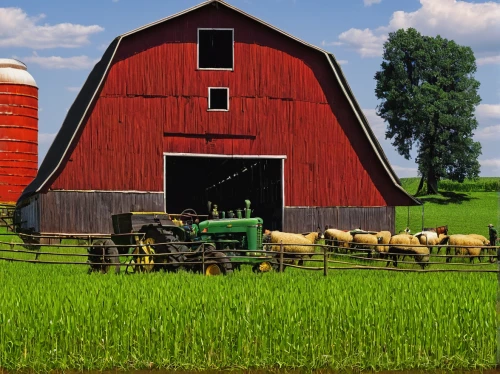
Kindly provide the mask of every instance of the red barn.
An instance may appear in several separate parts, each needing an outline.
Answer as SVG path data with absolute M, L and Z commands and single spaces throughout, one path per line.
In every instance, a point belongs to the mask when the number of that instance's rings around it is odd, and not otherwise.
M 245 199 L 251 199 L 254 214 L 263 217 L 265 228 L 295 231 L 308 231 L 327 224 L 338 228 L 389 229 L 394 232 L 395 206 L 419 204 L 401 186 L 354 97 L 338 64 L 332 54 L 302 41 L 220 0 L 211 0 L 185 11 L 117 37 L 93 69 L 69 111 L 33 182 L 26 188 L 18 202 L 18 219 L 24 228 L 46 233 L 109 233 L 112 228 L 110 214 L 132 211 L 165 211 L 178 214 L 185 208 L 192 208 L 206 214 L 207 200 L 218 204 L 220 210 L 242 208 Z

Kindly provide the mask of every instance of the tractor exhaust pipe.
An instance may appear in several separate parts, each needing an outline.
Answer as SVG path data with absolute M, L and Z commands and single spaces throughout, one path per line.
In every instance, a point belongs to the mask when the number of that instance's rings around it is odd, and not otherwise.
M 212 203 L 213 202 L 209 201 L 208 200 L 207 204 L 208 213 L 209 219 L 212 213 Z
M 251 204 L 250 200 L 245 200 L 245 216 L 246 218 L 250 218 L 251 216 L 250 204 Z

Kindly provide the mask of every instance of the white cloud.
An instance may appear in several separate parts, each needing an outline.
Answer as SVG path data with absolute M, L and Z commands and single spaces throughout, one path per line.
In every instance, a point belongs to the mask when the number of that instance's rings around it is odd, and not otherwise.
M 498 159 L 491 159 L 479 160 L 482 169 L 484 168 L 490 169 L 489 170 L 491 174 L 498 176 L 500 173 L 500 158 Z M 481 175 L 483 175 L 483 170 L 482 170 Z
M 478 50 L 485 48 L 493 48 L 497 51 L 500 34 L 500 29 L 498 26 L 500 18 L 500 3 L 489 2 L 477 3 L 473 3 L 465 1 L 447 0 L 420 0 L 422 7 L 414 12 L 408 12 L 400 11 L 394 12 L 390 21 L 388 28 L 390 30 L 396 30 L 402 28 L 414 27 L 422 33 L 426 35 L 435 35 L 439 34 L 444 37 L 452 39 L 461 44 L 468 45 Z
M 399 178 L 410 177 L 415 177 L 418 175 L 418 171 L 417 167 L 406 167 L 395 165 L 391 165 L 393 170 L 395 171 Z
M 50 145 L 54 139 L 56 135 L 55 133 L 39 133 L 38 136 L 38 141 L 39 145 Z
M 382 55 L 382 50 L 383 44 L 387 39 L 387 34 L 376 35 L 373 31 L 367 28 L 363 30 L 352 28 L 342 33 L 338 37 L 342 44 L 348 46 L 349 49 L 354 49 L 363 57 L 377 57 Z
M 88 69 L 94 66 L 99 60 L 97 59 L 92 59 L 86 55 L 68 57 L 52 56 L 39 56 L 35 53 L 31 56 L 22 58 L 23 62 L 36 64 L 43 68 L 48 69 L 60 69 L 81 70 Z
M 324 40 L 321 42 L 322 47 L 323 46 L 339 46 L 344 45 L 344 43 L 336 41 L 330 42 L 328 42 Z
M 479 58 L 478 57 L 476 61 L 479 66 L 483 65 L 492 64 L 500 64 L 500 55 L 495 55 L 497 56 L 488 56 Z
M 340 34 L 337 41 L 344 44 L 349 48 L 354 49 L 363 57 L 376 57 L 381 56 L 384 42 L 387 38 L 388 33 L 397 29 L 413 27 L 423 34 L 433 36 L 440 35 L 445 38 L 451 39 L 462 45 L 471 46 L 479 58 L 477 62 L 482 64 L 491 63 L 499 63 L 495 56 L 486 57 L 483 55 L 491 55 L 493 51 L 498 52 L 498 40 L 500 40 L 500 27 L 498 26 L 500 18 L 500 3 L 491 2 L 475 3 L 453 0 L 420 0 L 421 7 L 413 12 L 397 11 L 393 13 L 388 25 L 373 29 L 357 29 L 353 28 Z M 336 42 L 325 42 L 325 46 Z
M 480 119 L 493 118 L 500 119 L 500 104 L 481 104 L 476 107 L 476 116 Z
M 97 25 L 86 26 L 77 24 L 67 23 L 61 23 L 52 25 L 46 24 L 41 25 L 39 22 L 46 17 L 44 13 L 37 16 L 30 16 L 19 8 L 0 8 L 0 47 L 26 47 L 34 49 L 41 49 L 62 47 L 65 48 L 73 48 L 88 44 L 90 35 L 103 31 L 105 29 Z
M 348 64 L 348 60 L 337 60 L 337 63 L 341 65 L 346 65 Z
M 474 138 L 478 140 L 489 140 L 487 141 L 494 140 L 500 140 L 500 125 L 495 125 L 491 126 L 488 126 L 480 128 L 479 129 L 474 135 Z
M 374 4 L 378 4 L 382 1 L 380 0 L 363 0 L 365 6 L 370 6 Z
M 70 86 L 65 88 L 67 89 L 66 90 L 70 92 L 79 92 L 81 88 L 82 87 Z

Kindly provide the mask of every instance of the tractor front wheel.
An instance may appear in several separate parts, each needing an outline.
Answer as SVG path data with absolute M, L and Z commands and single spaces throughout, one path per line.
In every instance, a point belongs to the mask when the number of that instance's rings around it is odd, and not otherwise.
M 252 269 L 254 273 L 265 273 L 274 270 L 274 269 L 273 265 L 269 262 L 268 261 L 264 261 L 264 262 L 254 265 Z
M 211 252 L 206 254 L 206 261 L 204 273 L 207 276 L 224 275 L 232 273 L 233 269 L 232 264 L 230 260 L 224 253 L 220 252 Z

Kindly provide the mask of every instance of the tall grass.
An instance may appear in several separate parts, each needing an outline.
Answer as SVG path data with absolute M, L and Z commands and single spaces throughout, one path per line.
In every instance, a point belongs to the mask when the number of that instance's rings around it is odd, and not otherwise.
M 4 263 L 2 267 L 2 286 L 0 292 L 0 367 L 12 370 L 29 368 L 43 371 L 51 369 L 163 368 L 204 369 L 237 368 L 322 368 L 345 369 L 470 368 L 493 367 L 495 362 L 495 276 L 491 274 L 403 274 L 356 271 L 331 271 L 328 277 L 306 272 L 273 273 L 257 275 L 244 271 L 224 277 L 206 277 L 190 274 L 86 275 L 83 267 Z

